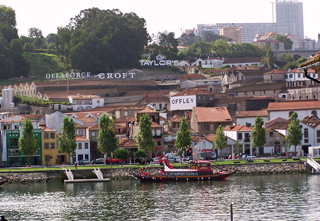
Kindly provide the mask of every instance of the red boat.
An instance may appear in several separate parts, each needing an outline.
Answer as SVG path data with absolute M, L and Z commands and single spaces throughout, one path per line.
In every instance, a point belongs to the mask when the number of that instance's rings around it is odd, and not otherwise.
M 150 181 L 154 182 L 169 181 L 181 181 L 202 180 L 224 180 L 235 172 L 231 173 L 216 172 L 212 171 L 211 165 L 211 161 L 189 161 L 189 169 L 175 169 L 169 164 L 168 160 L 164 158 L 162 161 L 164 167 L 165 168 L 154 174 L 150 173 L 146 170 L 133 175 L 142 181 Z

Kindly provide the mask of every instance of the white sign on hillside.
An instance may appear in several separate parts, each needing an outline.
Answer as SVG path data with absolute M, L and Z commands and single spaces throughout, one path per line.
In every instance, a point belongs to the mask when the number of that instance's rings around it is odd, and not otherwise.
M 139 61 L 141 66 L 177 66 L 179 65 L 179 61 L 177 60 L 164 60 L 164 57 L 160 54 L 156 56 L 156 60 L 141 60 Z
M 178 96 L 170 97 L 170 109 L 173 110 L 192 110 L 194 106 L 195 108 L 196 106 L 196 95 L 190 95 L 186 96 Z

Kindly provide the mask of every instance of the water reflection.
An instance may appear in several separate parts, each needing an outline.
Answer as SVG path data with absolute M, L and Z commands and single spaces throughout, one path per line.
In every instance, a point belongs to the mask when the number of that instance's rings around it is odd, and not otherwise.
M 31 185 L 15 184 L 5 185 L 0 188 L 0 211 L 10 220 L 23 220 L 27 219 L 40 220 L 122 220 L 230 220 L 230 204 L 233 203 L 234 213 L 234 220 L 319 220 L 320 214 L 319 208 L 320 204 L 320 176 L 297 174 L 295 175 L 244 176 L 234 176 L 223 182 L 208 181 L 192 182 L 152 183 L 142 183 L 136 180 L 114 181 L 107 183 L 87 183 L 65 184 L 61 182 L 37 183 Z

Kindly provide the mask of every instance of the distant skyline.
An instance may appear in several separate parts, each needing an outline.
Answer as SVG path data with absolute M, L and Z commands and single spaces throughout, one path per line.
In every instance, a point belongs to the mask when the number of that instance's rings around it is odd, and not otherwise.
M 188 2 L 177 0 L 173 1 L 165 0 L 154 2 L 143 0 L 136 1 L 128 0 L 95 0 L 91 1 L 85 0 L 57 0 L 53 1 L 35 0 L 0 0 L 0 5 L 4 5 L 13 8 L 16 13 L 17 26 L 19 35 L 28 35 L 28 30 L 33 27 L 38 28 L 42 31 L 44 37 L 51 33 L 57 33 L 57 28 L 66 26 L 72 18 L 79 14 L 81 10 L 96 7 L 100 9 L 118 9 L 123 13 L 127 13 L 134 12 L 140 17 L 145 19 L 148 32 L 150 35 L 167 30 L 169 32 L 174 32 L 178 38 L 184 30 L 189 29 L 197 28 L 197 24 L 208 24 L 232 22 L 237 23 L 245 22 L 248 23 L 257 23 L 261 22 L 265 23 L 272 22 L 272 3 L 276 0 L 225 0 L 221 1 L 213 0 L 206 0 L 192 4 Z M 303 3 L 304 23 L 304 36 L 317 40 L 317 36 L 320 32 L 320 27 L 317 23 L 317 14 L 320 7 L 320 0 L 298 0 Z

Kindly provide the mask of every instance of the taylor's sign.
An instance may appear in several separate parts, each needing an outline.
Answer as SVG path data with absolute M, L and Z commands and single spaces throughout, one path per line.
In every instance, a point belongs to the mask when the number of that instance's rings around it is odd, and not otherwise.
M 141 60 L 139 61 L 141 66 L 178 66 L 179 62 L 178 60 L 164 60 L 164 57 L 160 54 L 156 56 L 156 60 Z
M 120 79 L 124 79 L 128 78 L 132 79 L 135 77 L 136 73 L 102 73 L 95 75 L 91 75 L 91 73 L 89 72 L 72 72 L 70 73 L 60 73 L 46 74 L 46 79 L 81 79 L 86 78 L 97 77 L 100 79 L 116 79 L 116 80 Z
M 196 95 L 190 95 L 186 96 L 178 96 L 170 97 L 170 109 L 173 110 L 192 110 L 194 106 L 195 108 L 196 106 Z

